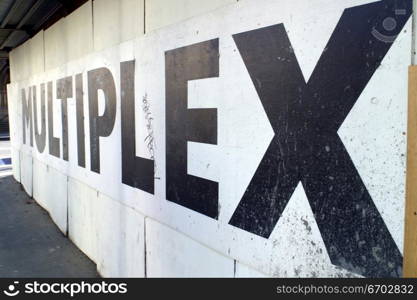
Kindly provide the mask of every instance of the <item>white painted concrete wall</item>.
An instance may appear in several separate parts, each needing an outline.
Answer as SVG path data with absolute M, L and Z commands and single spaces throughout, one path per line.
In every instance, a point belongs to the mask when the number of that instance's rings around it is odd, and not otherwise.
M 93 3 L 94 33 L 94 50 L 101 50 L 135 38 L 144 34 L 144 10 L 145 0 L 120 0 L 116 1 L 112 0 L 95 0 Z
M 33 197 L 44 209 L 48 211 L 52 219 L 63 233 L 67 233 L 67 191 L 68 193 L 67 184 L 67 176 L 34 158 L 33 161 Z
M 146 223 L 146 254 L 149 259 L 147 266 L 147 275 L 150 277 L 234 277 L 234 260 L 212 250 L 211 249 L 172 229 L 155 221 L 148 219 Z
M 91 0 L 65 18 L 60 20 L 46 30 L 44 34 L 45 42 L 45 69 L 48 70 L 64 66 L 67 62 L 81 57 L 93 51 L 93 31 L 92 8 L 92 3 Z
M 184 0 L 176 0 L 172 1 L 160 0 L 147 0 L 145 4 L 146 14 L 146 32 L 150 32 L 168 25 L 177 23 L 205 13 L 211 12 L 219 8 L 239 2 L 238 0 L 214 0 L 206 1 Z
M 14 177 L 16 181 L 21 182 L 20 173 L 20 151 L 16 149 L 13 147 L 11 147 L 11 158 L 13 163 L 12 167 L 13 171 L 13 177 Z
M 68 208 L 69 238 L 91 259 L 97 263 L 98 270 L 102 276 L 111 277 L 144 277 L 145 271 L 145 240 L 145 216 L 138 212 L 102 194 L 85 184 L 71 178 L 69 178 L 68 187 Z
M 69 225 L 68 232 L 69 238 L 91 259 L 97 262 L 98 256 L 98 240 L 96 234 L 96 227 L 102 225 L 98 223 L 98 215 L 100 204 L 98 200 L 98 192 L 87 185 L 69 177 L 68 186 L 68 221 Z
M 94 261 L 102 276 L 175 277 L 357 276 L 335 266 L 331 263 L 303 188 L 298 187 L 269 240 L 227 225 L 273 135 L 272 131 L 240 56 L 232 39 L 232 34 L 284 22 L 305 77 L 310 76 L 344 8 L 364 4 L 362 0 L 333 1 L 329 0 L 302 1 L 280 0 L 226 0 L 206 1 L 184 0 L 95 0 L 88 3 L 11 52 L 10 57 L 12 84 L 8 87 L 12 142 L 13 175 L 22 184 L 26 192 L 48 211 L 56 224 L 87 255 Z M 75 101 L 69 99 L 70 159 L 68 163 L 23 145 L 19 88 L 104 66 L 112 69 L 119 94 L 119 62 L 134 58 L 137 62 L 136 98 L 148 93 L 155 121 L 157 178 L 155 196 L 123 185 L 120 179 L 120 102 L 112 136 L 101 140 L 102 176 L 78 167 L 75 157 Z M 383 66 L 351 112 L 339 133 L 384 218 L 398 246 L 402 250 L 405 169 L 406 95 L 406 74 L 411 55 L 411 25 L 410 21 L 383 62 Z M 189 82 L 189 100 L 195 107 L 218 107 L 219 142 L 217 146 L 189 143 L 189 173 L 220 182 L 220 217 L 216 221 L 165 200 L 165 126 L 164 51 L 219 37 L 221 54 L 220 62 L 221 78 Z M 138 155 L 148 157 L 143 141 L 144 131 L 137 130 Z M 136 107 L 137 128 L 145 128 L 141 108 Z M 60 138 L 59 115 L 59 102 L 55 102 L 56 113 L 55 135 Z M 89 164 L 88 138 L 86 148 L 87 168 Z M 370 131 L 380 132 L 375 137 Z
M 111 198 L 100 193 L 98 199 L 100 205 L 99 216 L 96 225 L 98 240 L 98 258 L 97 263 L 99 273 L 106 277 L 145 277 L 145 216 L 139 212 L 118 202 Z
M 23 152 L 20 152 L 20 175 L 22 186 L 29 196 L 33 196 L 33 157 L 29 154 L 25 152 L 21 151 Z
M 46 70 L 52 69 L 64 64 L 68 61 L 67 54 L 68 51 L 66 46 L 65 33 L 65 19 L 61 19 L 53 25 L 46 30 L 45 29 L 44 36 L 45 55 L 44 57 Z

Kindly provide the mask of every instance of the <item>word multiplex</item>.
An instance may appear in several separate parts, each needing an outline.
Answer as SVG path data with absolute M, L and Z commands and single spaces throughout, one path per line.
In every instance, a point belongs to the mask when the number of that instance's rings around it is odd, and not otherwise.
M 412 1 L 380 1 L 345 9 L 309 80 L 305 81 L 284 25 L 279 24 L 232 35 L 234 41 L 274 132 L 274 136 L 228 224 L 265 238 L 269 237 L 297 186 L 301 183 L 306 194 L 332 263 L 365 276 L 378 277 L 401 276 L 402 256 L 362 179 L 337 132 L 352 108 L 373 76 L 411 15 Z M 206 41 L 165 52 L 166 199 L 214 219 L 218 218 L 219 183 L 187 174 L 187 141 L 217 145 L 217 109 L 188 108 L 187 81 L 208 78 L 219 77 L 219 39 Z M 33 146 L 35 140 L 39 152 L 49 151 L 50 155 L 68 161 L 68 99 L 75 99 L 78 166 L 86 168 L 84 117 L 88 118 L 89 129 L 90 167 L 92 172 L 100 173 L 100 138 L 108 137 L 115 127 L 117 100 L 115 81 L 110 70 L 105 67 L 25 88 L 21 90 L 23 129 L 23 142 Z M 135 135 L 135 61 L 122 61 L 120 66 L 121 148 L 122 184 L 154 194 L 154 160 L 136 156 Z M 375 32 L 387 18 L 395 18 L 396 22 L 390 39 L 381 39 Z M 61 102 L 62 133 L 59 139 L 54 136 L 53 120 L 54 104 Z M 99 114 L 99 90 L 104 96 L 104 112 Z M 40 129 L 38 129 L 37 88 L 40 96 Z M 88 88 L 83 87 L 83 75 L 86 75 Z M 84 109 L 84 101 L 88 101 L 88 113 Z M 380 249 L 379 255 L 375 255 L 375 249 Z M 45 149 L 47 137 L 49 149 Z

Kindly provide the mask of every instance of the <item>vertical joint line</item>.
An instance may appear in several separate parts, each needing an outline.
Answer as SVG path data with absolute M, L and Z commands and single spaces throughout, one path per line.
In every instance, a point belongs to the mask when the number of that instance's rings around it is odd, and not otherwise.
M 93 46 L 92 48 L 93 52 L 95 48 L 94 37 L 94 0 L 91 0 L 91 9 L 92 25 L 92 46 Z
M 237 263 L 235 259 L 234 262 L 234 276 L 232 277 L 236 278 L 236 265 Z
M 146 221 L 147 217 L 145 217 L 144 220 L 144 277 L 147 278 L 147 255 L 146 238 Z
M 22 186 L 21 171 L 21 151 L 19 150 L 18 149 L 19 153 L 19 181 Z
M 43 72 L 47 71 L 46 70 L 46 60 L 45 45 L 45 32 L 46 31 L 42 30 L 43 46 Z
M 67 188 L 67 193 L 66 191 L 67 197 L 66 216 L 66 236 L 69 237 L 69 176 L 65 176 L 67 177 L 66 183 L 67 182 L 66 186 Z
M 31 163 L 32 167 L 31 170 L 32 168 L 31 173 L 32 173 L 31 176 L 31 199 L 34 199 L 34 193 L 33 195 L 34 188 L 34 184 L 33 180 L 34 176 L 34 160 L 33 156 L 30 156 L 32 161 Z
M 416 37 L 417 31 L 416 33 L 417 19 L 416 21 L 417 0 L 413 0 L 413 4 L 412 21 L 412 37 L 411 56 L 411 64 L 414 65 L 416 64 L 416 53 L 417 49 L 416 48 Z
M 143 33 L 146 34 L 146 0 L 144 0 L 143 11 L 143 17 L 144 15 L 143 22 Z

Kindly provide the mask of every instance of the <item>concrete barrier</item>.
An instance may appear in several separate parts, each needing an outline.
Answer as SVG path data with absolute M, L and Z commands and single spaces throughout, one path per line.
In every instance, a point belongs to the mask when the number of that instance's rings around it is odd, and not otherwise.
M 12 83 L 8 87 L 12 145 L 21 158 L 14 165 L 15 176 L 38 202 L 47 209 L 61 230 L 96 263 L 102 276 L 138 276 L 301 277 L 334 276 L 397 277 L 402 275 L 406 159 L 407 69 L 411 61 L 412 43 L 411 1 L 316 0 L 295 2 L 290 0 L 194 1 L 90 1 L 43 33 L 45 51 L 25 50 L 29 43 L 39 50 L 42 33 L 11 52 Z M 29 73 L 18 58 L 28 54 L 32 66 Z M 45 136 L 39 133 L 45 125 Z
M 43 163 L 34 158 L 33 161 L 33 197 L 43 208 L 49 212 L 52 219 L 63 233 L 67 234 L 67 201 L 68 203 L 67 194 L 67 176 Z
M 121 43 L 141 36 L 144 32 L 144 14 L 145 0 L 120 0 L 116 1 L 112 0 L 101 0 L 93 2 L 93 13 L 94 23 L 93 21 L 94 50 L 101 50 Z

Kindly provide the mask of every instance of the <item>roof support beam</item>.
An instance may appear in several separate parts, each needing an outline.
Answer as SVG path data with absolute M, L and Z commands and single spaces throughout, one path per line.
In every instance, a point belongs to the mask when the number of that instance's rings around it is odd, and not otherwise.
M 25 0 L 16 0 L 14 4 L 10 9 L 0 25 L 0 28 L 4 28 L 8 23 L 12 17 L 18 10 L 20 6 L 23 2 Z
M 8 45 L 10 41 L 13 36 L 13 34 L 17 32 L 22 32 L 20 31 L 12 31 L 3 42 L 0 46 L 0 50 L 2 50 Z M 20 39 L 23 41 L 25 41 L 30 37 L 28 33 L 22 31 L 23 34 L 24 32 L 24 37 Z M 11 47 L 13 48 L 18 45 L 12 45 Z
M 0 59 L 8 59 L 9 57 L 9 53 L 6 51 L 0 51 Z
M 38 22 L 34 25 L 32 29 L 35 31 L 37 31 L 40 27 L 44 25 L 47 20 L 53 16 L 61 7 L 62 9 L 62 4 L 59 2 L 57 2 L 55 6 L 47 13 L 42 16 Z
M 0 33 L 4 33 L 2 32 L 6 33 L 11 32 L 9 33 L 16 31 L 24 33 L 28 33 L 28 32 L 22 29 L 10 28 L 0 28 Z
M 46 0 L 37 0 L 32 6 L 26 13 L 13 31 L 9 33 L 7 37 L 0 46 L 0 49 L 3 49 L 7 44 L 14 33 L 18 32 L 23 33 L 25 33 L 29 37 L 29 33 L 25 31 L 21 30 L 21 29 L 36 11 L 44 2 Z M 16 12 L 20 5 L 23 0 L 17 0 L 8 13 L 1 24 L 0 25 L 0 30 L 5 28 L 10 19 Z
M 19 29 L 23 27 L 29 19 L 36 11 L 44 2 L 46 0 L 38 0 L 29 10 L 20 21 L 17 26 L 16 28 Z

